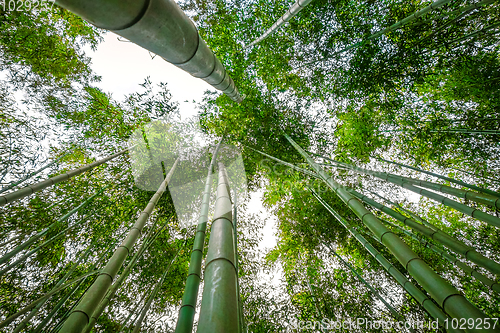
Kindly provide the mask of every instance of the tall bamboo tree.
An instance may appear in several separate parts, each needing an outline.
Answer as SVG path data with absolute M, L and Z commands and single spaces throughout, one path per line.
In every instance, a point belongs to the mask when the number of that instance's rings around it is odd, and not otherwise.
M 107 292 L 111 284 L 119 270 L 128 256 L 132 248 L 139 237 L 146 222 L 166 188 L 179 161 L 177 158 L 171 169 L 157 191 L 153 196 L 143 212 L 141 214 L 123 242 L 115 251 L 112 257 L 100 273 L 96 280 L 64 323 L 61 329 L 64 332 L 69 332 L 80 333 L 89 322 L 93 313 Z

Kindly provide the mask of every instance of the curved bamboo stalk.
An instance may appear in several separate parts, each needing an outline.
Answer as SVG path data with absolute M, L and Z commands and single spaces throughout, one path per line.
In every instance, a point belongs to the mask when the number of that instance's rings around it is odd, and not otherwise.
M 0 264 L 7 262 L 11 258 L 37 241 L 49 232 L 49 230 L 56 226 L 60 223 L 66 220 L 81 209 L 87 206 L 94 198 L 102 193 L 109 185 L 100 190 L 95 194 L 89 198 L 72 210 L 47 227 L 30 238 L 25 242 L 24 242 L 0 258 Z
M 363 246 L 382 266 L 403 288 L 407 292 L 429 313 L 432 318 L 437 319 L 440 326 L 444 326 L 449 317 L 412 283 L 377 250 L 346 220 L 331 207 L 312 189 L 308 188 L 317 200 L 363 245 Z M 448 332 L 464 332 L 461 330 L 457 330 L 449 329 Z
M 20 199 L 51 186 L 81 174 L 86 171 L 91 169 L 117 157 L 127 152 L 129 150 L 124 148 L 124 150 L 105 158 L 90 164 L 81 167 L 60 175 L 50 178 L 46 180 L 23 188 L 14 192 L 4 195 L 0 196 L 0 207 L 6 204 Z
M 493 216 L 475 208 L 470 207 L 466 205 L 450 199 L 441 195 L 415 186 L 403 177 L 381 172 L 368 170 L 342 162 L 334 161 L 349 168 L 367 175 L 372 175 L 379 178 L 400 186 L 413 192 L 424 196 L 434 200 L 444 205 L 455 209 L 463 213 L 494 226 L 496 227 L 500 227 L 500 218 Z
M 494 196 L 499 197 L 500 199 L 500 193 L 487 189 L 482 188 L 474 185 L 469 184 L 459 180 L 456 180 L 452 178 L 444 176 L 431 172 L 414 167 L 403 164 L 396 162 L 387 160 L 380 158 L 378 158 L 379 160 L 406 168 L 413 170 L 430 175 L 434 177 L 448 181 L 455 184 L 460 185 L 473 190 Z
M 29 174 L 27 176 L 22 179 L 7 186 L 1 189 L 0 188 L 0 193 L 2 193 L 11 189 L 22 183 L 27 180 L 43 171 L 44 170 L 50 167 L 61 160 L 63 158 L 70 154 L 71 153 L 67 152 L 53 161 L 48 164 Z
M 219 162 L 219 177 L 217 189 L 217 198 L 215 204 L 215 208 L 205 266 L 204 277 L 204 287 L 200 311 L 197 333 L 230 332 L 238 332 L 238 323 L 237 310 L 238 306 L 236 284 L 236 264 L 234 242 L 233 237 L 234 231 L 232 221 L 232 206 L 229 182 L 225 174 L 225 168 L 223 164 Z
M 147 313 L 148 312 L 152 302 L 156 296 L 164 282 L 165 279 L 171 267 L 177 258 L 180 252 L 183 248 L 184 247 L 180 247 L 177 252 L 173 259 L 171 261 L 162 275 L 160 279 L 155 286 L 152 292 L 148 298 L 142 311 L 138 319 L 132 332 L 133 333 L 137 333 L 141 330 L 142 323 Z M 184 246 L 187 243 L 185 242 Z
M 109 30 L 158 55 L 168 62 L 189 73 L 193 76 L 203 80 L 224 93 L 235 102 L 240 103 L 243 99 L 230 76 L 220 61 L 208 47 L 204 40 L 200 37 L 195 25 L 173 0 L 143 0 L 99 1 L 83 2 L 79 0 L 56 0 L 57 4 L 90 22 L 98 28 Z
M 413 239 L 419 242 L 426 247 L 427 247 L 447 260 L 451 263 L 457 266 L 465 272 L 478 280 L 488 288 L 495 292 L 500 293 L 500 284 L 490 279 L 471 267 L 459 260 L 454 256 L 432 244 L 427 241 L 422 239 L 413 233 L 406 230 L 388 221 L 381 219 L 381 221 L 393 227 L 407 235 Z
M 409 218 L 395 211 L 352 189 L 348 189 L 348 191 L 371 206 L 383 212 L 422 234 L 438 242 L 458 254 L 488 270 L 494 274 L 500 274 L 500 264 L 484 256 L 471 247 L 445 233 L 437 228 L 432 229 L 420 224 Z
M 208 216 L 210 201 L 210 195 L 212 186 L 213 170 L 218 153 L 222 140 L 222 138 L 216 147 L 209 166 L 203 196 L 194 242 L 189 267 L 183 298 L 176 325 L 175 333 L 192 333 L 196 304 L 199 290 L 199 286 L 201 279 L 201 268 Z
M 486 316 L 473 305 L 451 285 L 436 273 L 406 245 L 403 241 L 386 227 L 371 213 L 352 195 L 342 186 L 338 183 L 310 158 L 306 152 L 286 134 L 283 134 L 293 146 L 307 161 L 310 165 L 326 183 L 349 207 L 361 220 L 396 257 L 398 260 L 415 279 L 445 311 L 451 318 L 483 318 Z
M 281 17 L 265 32 L 255 40 L 246 46 L 244 48 L 248 48 L 260 42 L 268 37 L 297 14 L 313 0 L 298 0 L 289 8 L 285 14 Z
M 59 287 L 52 290 L 46 294 L 28 305 L 14 314 L 10 316 L 0 323 L 0 328 L 2 328 L 9 324 L 18 317 L 23 314 L 29 311 L 39 303 L 49 298 L 54 294 L 64 289 L 70 285 L 83 279 L 90 275 L 98 273 L 100 271 L 92 271 L 84 274 L 76 278 L 71 280 L 65 284 Z
M 84 253 L 80 255 L 78 259 L 71 267 L 68 271 L 56 284 L 51 290 L 51 291 L 60 286 L 67 280 L 80 264 L 82 260 L 86 259 L 90 253 L 94 244 L 91 244 L 85 251 Z M 24 318 L 14 330 L 13 333 L 18 333 L 22 331 L 26 326 L 31 318 L 37 314 L 40 309 L 48 300 L 49 299 L 39 302 L 32 310 L 29 315 Z
M 42 330 L 50 321 L 59 310 L 64 304 L 78 289 L 85 280 L 81 280 L 78 284 L 73 287 L 71 291 L 62 297 L 56 305 L 51 311 L 34 330 L 33 333 L 40 333 Z M 91 265 L 90 270 L 94 270 L 96 268 L 106 255 L 106 254 L 110 252 L 114 244 L 108 245 L 108 247 L 95 262 Z M 117 238 L 121 238 L 126 232 L 122 232 Z
M 86 293 L 80 302 L 65 321 L 61 329 L 63 332 L 80 333 L 88 323 L 92 314 L 108 290 L 114 278 L 125 261 L 144 228 L 146 222 L 166 188 L 179 161 L 179 158 L 177 158 L 167 176 L 160 186 L 158 190 L 153 196 L 144 210 L 136 221 L 123 242 L 115 251 L 112 257 L 99 275 L 96 280 Z
M 116 281 L 111 287 L 106 295 L 99 305 L 93 313 L 91 317 L 89 322 L 82 332 L 82 333 L 86 333 L 90 332 L 105 309 L 117 291 L 125 281 L 128 277 L 131 271 L 134 267 L 138 260 L 142 255 L 156 239 L 158 236 L 172 219 L 171 217 L 161 226 L 159 231 L 155 234 L 153 234 L 154 230 L 154 226 L 150 229 L 145 237 L 143 242 L 132 258 L 127 266 L 123 271 L 120 276 Z

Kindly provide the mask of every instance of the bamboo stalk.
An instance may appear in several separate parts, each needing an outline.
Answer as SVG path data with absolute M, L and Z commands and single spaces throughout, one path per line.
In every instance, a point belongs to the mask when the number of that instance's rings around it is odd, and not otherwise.
M 404 229 L 386 220 L 380 219 L 385 223 L 397 229 L 412 238 L 439 255 L 453 264 L 457 266 L 465 272 L 475 278 L 488 288 L 495 292 L 500 293 L 500 284 L 490 279 L 468 265 L 464 263 L 454 256 L 432 244 L 427 241 L 420 238 L 415 234 Z
M 90 275 L 98 273 L 98 271 L 92 271 L 84 274 L 76 278 L 71 280 L 65 284 L 59 287 L 52 290 L 23 308 L 14 314 L 10 316 L 0 323 L 0 328 L 5 327 L 18 317 L 34 308 L 38 303 L 43 301 L 49 298 L 54 294 L 64 289 L 70 285 L 81 280 L 81 279 L 85 278 Z
M 163 284 L 166 277 L 171 267 L 177 258 L 180 252 L 183 248 L 184 247 L 180 247 L 172 260 L 165 270 L 160 279 L 155 286 L 152 292 L 148 298 L 142 311 L 138 319 L 132 332 L 134 333 L 138 333 L 141 329 L 142 323 L 153 301 L 160 289 Z M 187 243 L 185 242 L 184 246 Z
M 444 205 L 455 209 L 463 213 L 494 226 L 500 227 L 500 218 L 493 216 L 475 208 L 470 207 L 466 205 L 450 199 L 439 194 L 417 187 L 413 185 L 402 177 L 382 172 L 368 170 L 342 162 L 334 161 L 353 170 L 361 172 L 361 173 L 374 176 L 400 186 L 418 194 L 425 196 L 438 202 Z
M 133 256 L 130 261 L 114 284 L 111 286 L 103 300 L 99 304 L 93 313 L 88 323 L 82 332 L 83 333 L 87 333 L 91 331 L 100 316 L 116 293 L 117 291 L 126 280 L 137 262 L 142 255 L 152 244 L 161 232 L 172 219 L 171 217 L 160 227 L 159 231 L 153 235 L 154 229 L 153 225 L 146 235 L 143 242 L 139 248 Z
M 398 260 L 415 279 L 445 311 L 451 318 L 483 318 L 486 316 L 473 305 L 451 285 L 436 273 L 406 245 L 403 241 L 386 227 L 353 196 L 344 187 L 339 184 L 311 159 L 305 151 L 286 134 L 284 134 L 287 139 L 292 145 L 307 161 L 310 165 L 326 183 L 349 207 L 391 252 L 395 255 Z M 479 331 L 473 329 L 471 332 Z
M 204 277 L 204 287 L 200 311 L 197 333 L 230 332 L 238 332 L 238 323 L 237 310 L 238 306 L 236 284 L 237 277 L 236 272 L 236 264 L 234 242 L 233 236 L 234 232 L 232 213 L 232 206 L 231 197 L 228 180 L 225 175 L 225 168 L 223 164 L 219 162 L 219 177 L 217 189 L 217 198 L 215 204 L 214 218 L 211 226 L 211 230 L 205 266 Z
M 422 234 L 438 242 L 458 254 L 488 270 L 494 274 L 500 274 L 500 264 L 484 256 L 471 247 L 445 233 L 437 228 L 433 229 L 426 227 L 403 215 L 395 211 L 352 189 L 349 189 L 349 192 L 373 207 L 383 212 Z
M 38 174 L 44 170 L 50 167 L 61 160 L 61 159 L 70 154 L 71 153 L 67 152 L 53 161 L 48 164 L 29 174 L 25 177 L 24 178 L 5 187 L 1 189 L 0 188 L 0 193 L 2 193 L 9 190 L 13 188 L 34 176 Z
M 67 280 L 80 264 L 82 260 L 86 259 L 90 253 L 94 244 L 91 244 L 82 255 L 80 255 L 78 259 L 71 267 L 68 271 L 56 284 L 51 290 L 51 291 L 60 286 Z M 37 314 L 40 309 L 48 300 L 47 298 L 46 300 L 42 301 L 35 306 L 29 314 L 29 315 L 24 318 L 14 330 L 13 333 L 18 333 L 22 331 L 26 326 L 31 318 Z
M 252 47 L 252 46 L 257 44 L 268 37 L 272 34 L 283 25 L 296 15 L 313 0 L 298 0 L 288 9 L 286 13 L 282 16 L 266 31 L 260 36 L 252 42 L 245 47 L 246 48 Z
M 352 234 L 363 246 L 382 266 L 403 288 L 407 292 L 423 307 L 432 318 L 437 319 L 440 326 L 444 326 L 447 321 L 446 320 L 450 318 L 412 283 L 377 250 L 348 222 L 330 206 L 312 189 L 308 188 L 316 199 Z M 461 330 L 454 330 L 450 328 L 447 332 L 464 332 Z M 373 238 L 378 241 L 376 237 Z
M 210 203 L 210 196 L 212 184 L 212 173 L 222 140 L 219 143 L 216 147 L 209 166 L 200 212 L 200 215 L 194 241 L 184 293 L 183 298 L 176 325 L 175 333 L 192 333 L 196 304 L 199 290 L 199 286 L 201 279 L 201 268 L 208 216 L 208 212 Z
M 54 308 L 51 311 L 34 330 L 33 333 L 40 333 L 43 328 L 47 325 L 54 316 L 64 304 L 78 289 L 85 280 L 81 280 L 77 285 L 75 285 L 71 291 L 61 298 Z M 96 262 L 91 265 L 90 270 L 94 270 L 105 256 L 105 255 L 111 251 L 113 244 L 111 244 L 101 255 L 96 261 Z M 124 232 L 119 235 L 120 239 L 124 234 Z
M 37 241 L 49 232 L 52 228 L 56 226 L 60 223 L 63 222 L 73 215 L 81 209 L 87 206 L 92 200 L 103 192 L 109 185 L 100 190 L 95 194 L 89 198 L 72 210 L 44 229 L 33 236 L 25 242 L 24 242 L 0 258 L 0 264 L 7 262 L 11 258 Z M 4 274 L 0 272 L 0 275 Z
M 124 150 L 100 160 L 90 164 L 81 167 L 60 175 L 50 178 L 46 180 L 23 188 L 8 194 L 0 196 L 0 207 L 6 204 L 20 199 L 25 197 L 61 182 L 67 180 L 84 172 L 122 155 L 128 151 L 128 149 L 124 149 Z
M 107 292 L 116 275 L 139 237 L 146 222 L 166 188 L 179 161 L 179 158 L 177 158 L 165 180 L 161 184 L 157 192 L 153 196 L 143 212 L 141 214 L 123 242 L 114 253 L 112 257 L 99 275 L 96 280 L 84 296 L 81 301 L 65 321 L 61 329 L 63 332 L 80 333 L 89 322 L 91 316 Z

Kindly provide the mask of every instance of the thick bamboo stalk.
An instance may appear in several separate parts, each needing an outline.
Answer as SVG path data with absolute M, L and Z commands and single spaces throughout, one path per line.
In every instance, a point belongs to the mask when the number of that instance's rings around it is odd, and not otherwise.
M 5 327 L 18 317 L 34 308 L 38 303 L 44 301 L 49 298 L 54 294 L 64 289 L 70 285 L 83 279 L 90 275 L 98 273 L 98 271 L 92 271 L 84 274 L 76 278 L 71 280 L 65 284 L 59 287 L 52 290 L 23 308 L 14 314 L 10 316 L 0 323 L 0 328 Z
M 56 226 L 60 223 L 66 220 L 77 212 L 81 209 L 87 206 L 94 198 L 102 193 L 108 186 L 106 186 L 72 210 L 44 229 L 33 236 L 25 242 L 24 242 L 0 258 L 0 264 L 7 262 L 11 258 L 37 241 L 49 232 L 49 230 Z
M 332 253 L 338 258 L 339 258 L 342 263 L 349 268 L 363 284 L 382 302 L 389 311 L 394 318 L 395 319 L 402 322 L 405 320 L 386 300 L 379 294 L 377 290 L 372 287 L 350 264 L 345 260 L 334 250 L 332 248 L 329 244 L 325 244 L 330 251 Z M 409 329 L 411 332 L 416 333 L 414 329 L 410 328 Z
M 114 253 L 112 257 L 99 275 L 96 280 L 86 293 L 80 302 L 64 323 L 61 329 L 63 332 L 80 333 L 89 322 L 91 316 L 107 292 L 113 280 L 129 254 L 140 235 L 144 227 L 146 222 L 166 188 L 179 161 L 178 158 L 174 163 L 169 173 L 149 202 L 145 209 L 141 214 L 123 242 Z
M 4 195 L 0 196 L 0 207 L 6 204 L 20 199 L 51 186 L 81 174 L 86 171 L 91 169 L 117 157 L 127 152 L 129 150 L 124 148 L 124 150 L 100 160 L 90 164 L 81 167 L 60 175 L 50 178 L 46 180 L 26 187 L 11 193 Z
M 155 234 L 153 234 L 154 230 L 154 226 L 152 226 L 145 237 L 143 242 L 139 248 L 133 256 L 130 261 L 114 284 L 113 284 L 104 298 L 93 313 L 87 325 L 82 332 L 87 333 L 91 331 L 100 316 L 116 293 L 117 291 L 126 280 L 137 262 L 142 255 L 149 247 L 153 243 L 160 233 L 166 226 L 170 222 L 172 218 L 169 218 L 161 227 L 159 231 Z
M 268 37 L 297 14 L 313 0 L 298 0 L 289 8 L 285 14 L 281 17 L 265 32 L 255 40 L 245 47 L 248 48 L 260 42 Z
M 378 159 L 380 160 L 389 163 L 413 170 L 433 176 L 450 182 L 476 191 L 491 195 L 491 196 L 495 196 L 500 198 L 500 193 L 487 189 L 482 188 L 474 185 L 469 184 L 459 180 L 456 180 L 452 178 L 444 176 L 431 172 L 414 167 L 396 162 L 387 160 L 380 158 Z
M 1 189 L 0 188 L 0 193 L 2 193 L 11 189 L 22 183 L 27 180 L 43 171 L 44 170 L 50 167 L 61 160 L 63 158 L 68 155 L 69 155 L 69 152 L 64 154 L 55 160 L 42 167 L 35 171 L 29 174 L 25 177 L 20 180 L 13 183 Z
M 409 218 L 395 211 L 352 189 L 349 189 L 349 192 L 373 207 L 383 212 L 422 234 L 438 242 L 458 254 L 488 270 L 494 274 L 500 274 L 500 264 L 486 257 L 479 253 L 473 248 L 454 238 L 438 229 L 432 229 L 420 224 Z
M 451 285 L 436 273 L 406 245 L 403 241 L 386 227 L 355 198 L 342 186 L 338 183 L 310 158 L 306 152 L 286 134 L 284 134 L 287 139 L 326 183 L 349 207 L 376 236 L 395 256 L 406 269 L 415 279 L 445 311 L 451 318 L 485 318 L 485 315 L 473 305 Z M 472 333 L 479 330 L 471 330 Z
M 402 177 L 382 172 L 368 170 L 342 162 L 334 161 L 353 170 L 361 172 L 361 173 L 374 176 L 405 188 L 413 192 L 424 196 L 434 200 L 444 205 L 455 209 L 463 213 L 482 221 L 494 226 L 500 227 L 500 218 L 493 216 L 475 208 L 473 208 L 433 192 L 417 187 L 413 185 Z
M 437 319 L 440 326 L 444 326 L 449 317 L 412 283 L 377 250 L 349 223 L 332 208 L 312 189 L 308 188 L 319 202 L 363 245 L 363 246 L 382 266 L 403 288 L 407 292 L 429 313 L 432 318 Z M 446 331 L 449 332 L 464 332 L 461 330 L 454 330 L 451 328 Z M 375 236 L 374 239 L 378 240 Z
M 201 279 L 201 268 L 208 216 L 213 175 L 212 174 L 215 163 L 222 140 L 221 140 L 215 149 L 211 162 L 208 168 L 208 172 L 200 211 L 200 215 L 194 241 L 184 293 L 183 298 L 176 325 L 175 333 L 192 333 L 196 304 L 199 290 L 199 286 Z
M 146 315 L 149 310 L 152 303 L 163 284 L 166 277 L 171 267 L 177 258 L 180 252 L 183 248 L 184 247 L 180 247 L 172 260 L 165 270 L 160 279 L 155 286 L 152 292 L 148 298 L 142 311 L 136 323 L 132 332 L 134 333 L 138 333 L 141 329 L 142 323 Z
M 194 24 L 173 0 L 142 0 L 102 1 L 57 0 L 56 3 L 88 21 L 99 28 L 109 30 L 150 51 L 162 57 L 165 61 L 169 62 L 192 75 L 203 80 L 224 93 L 235 102 L 240 103 L 243 99 L 231 78 L 222 64 L 200 36 Z
M 51 311 L 34 330 L 33 333 L 40 333 L 42 330 L 50 321 L 59 310 L 64 304 L 78 289 L 85 280 L 81 280 L 78 284 L 73 287 L 72 290 L 62 297 L 56 305 Z M 99 265 L 101 261 L 106 255 L 106 254 L 110 252 L 114 244 L 111 244 L 91 266 L 89 270 L 92 271 Z M 117 237 L 120 238 L 124 235 L 124 232 Z
M 397 229 L 430 249 L 461 269 L 468 274 L 474 277 L 488 288 L 500 294 L 500 284 L 490 279 L 471 267 L 459 260 L 454 256 L 423 239 L 419 237 L 413 233 L 406 230 L 388 221 L 380 219 L 385 223 Z
M 80 264 L 82 260 L 86 259 L 90 253 L 94 244 L 90 244 L 84 253 L 80 255 L 78 259 L 71 267 L 68 271 L 56 284 L 51 290 L 51 291 L 57 288 L 63 284 L 67 280 Z M 40 309 L 48 300 L 47 298 L 46 300 L 42 301 L 35 306 L 29 314 L 29 315 L 24 318 L 14 330 L 13 333 L 18 333 L 22 331 L 26 326 L 31 318 L 37 314 Z
M 217 198 L 215 204 L 214 218 L 211 226 L 211 230 L 205 266 L 204 279 L 204 287 L 200 311 L 197 333 L 230 332 L 238 332 L 238 323 L 237 310 L 238 306 L 236 284 L 236 263 L 233 233 L 232 205 L 228 179 L 225 177 L 225 168 L 223 164 L 219 162 L 219 179 L 217 189 Z

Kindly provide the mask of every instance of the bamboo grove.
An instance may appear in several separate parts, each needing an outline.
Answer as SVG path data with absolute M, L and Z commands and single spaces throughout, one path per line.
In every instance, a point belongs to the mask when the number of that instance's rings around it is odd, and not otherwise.
M 330 332 L 500 332 L 500 172 L 499 157 L 500 110 L 499 3 L 493 0 L 386 1 L 265 1 L 257 0 L 191 1 L 90 1 L 58 0 L 43 10 L 15 11 L 0 7 L 0 67 L 5 76 L 0 81 L 0 184 L 0 332 Z M 197 118 L 181 119 L 182 108 L 164 83 L 154 83 L 147 77 L 137 90 L 120 101 L 101 88 L 86 51 L 101 44 L 105 31 L 112 32 L 213 86 L 199 103 Z M 250 197 L 240 193 L 243 187 L 234 172 L 235 156 L 241 156 Z M 274 223 L 276 243 L 271 249 L 261 247 Z M 254 214 L 252 203 L 260 194 L 267 213 Z M 179 204 L 189 208 L 189 224 L 185 223 Z M 138 154 L 144 151 L 146 163 L 137 168 Z M 190 188 L 196 188 L 193 201 L 186 196 Z M 398 327 L 397 323 L 419 323 L 423 325 Z

